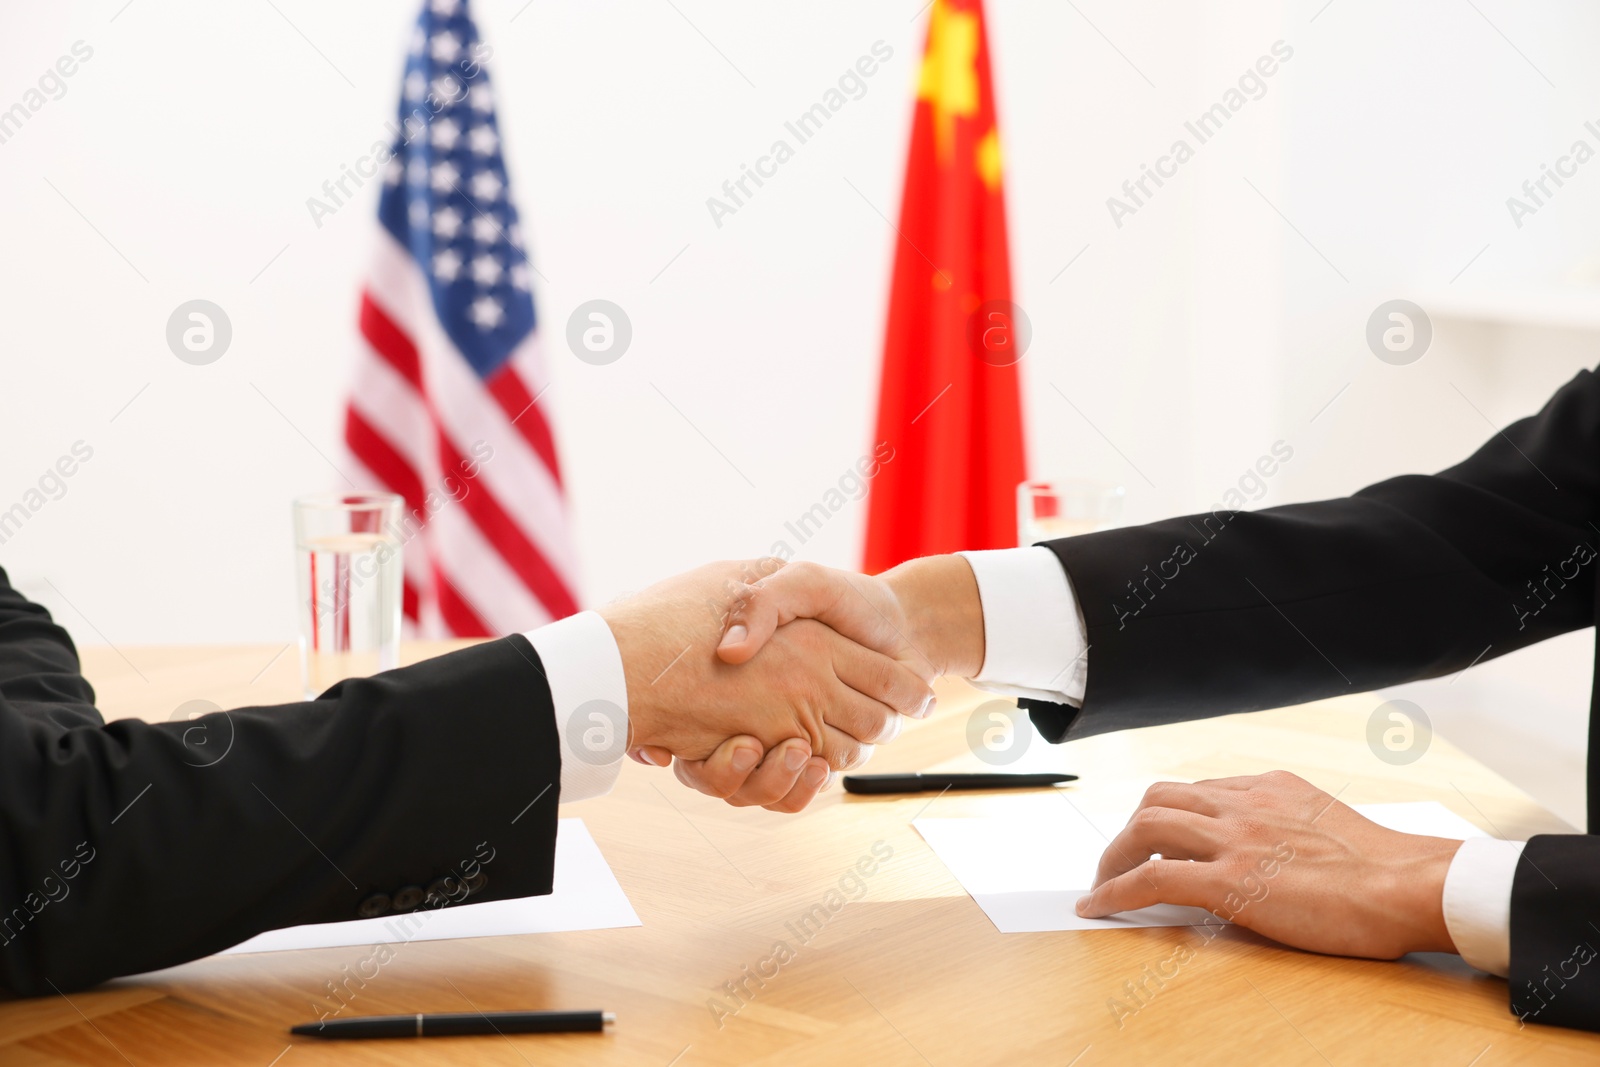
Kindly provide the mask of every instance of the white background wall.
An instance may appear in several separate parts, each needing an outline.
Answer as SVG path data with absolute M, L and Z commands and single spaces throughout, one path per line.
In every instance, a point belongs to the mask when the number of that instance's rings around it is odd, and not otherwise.
M 1032 473 L 1122 482 L 1131 521 L 1209 505 L 1280 437 L 1296 449 L 1260 505 L 1347 492 L 1391 473 L 1441 468 L 1472 450 L 1491 429 L 1461 394 L 1497 424 L 1523 414 L 1576 369 L 1595 362 L 1592 331 L 1464 323 L 1442 309 L 1592 281 L 1600 261 L 1600 162 L 1586 168 L 1518 230 L 1504 201 L 1579 136 L 1599 78 L 1591 59 L 1600 13 L 1577 0 L 1518 6 L 1507 0 L 1186 4 L 990 0 L 989 20 L 1005 149 L 1016 291 L 1036 330 L 1024 367 Z M 1 510 L 80 438 L 95 456 L 0 552 L 0 562 L 88 643 L 283 641 L 292 630 L 288 498 L 329 485 L 353 329 L 354 302 L 373 233 L 374 189 L 317 228 L 304 202 L 380 136 L 394 104 L 414 3 L 108 1 L 12 9 L 0 38 L 0 110 L 81 39 L 95 55 L 0 151 Z M 708 558 L 760 553 L 868 447 L 893 231 L 911 102 L 925 19 L 916 0 L 823 0 L 788 6 L 689 0 L 601 3 L 477 0 L 514 183 L 533 257 L 556 416 L 591 605 Z M 1580 634 L 1411 692 L 1443 730 L 1576 819 L 1590 643 Z M 881 38 L 896 55 L 737 215 L 715 227 L 704 203 Z M 1281 38 L 1295 56 L 1144 208 L 1115 227 L 1104 203 Z M 1362 341 L 1367 314 L 1397 295 L 1440 309 L 1434 350 L 1408 368 L 1380 364 Z M 634 346 L 620 363 L 598 368 L 575 360 L 561 342 L 570 309 L 595 296 L 617 301 L 634 320 Z M 180 364 L 163 341 L 167 315 L 195 296 L 217 301 L 234 322 L 231 351 L 206 368 Z M 857 506 L 805 546 L 804 555 L 843 566 L 858 560 L 864 510 Z M 698 427 L 755 484 L 753 490 L 693 428 Z

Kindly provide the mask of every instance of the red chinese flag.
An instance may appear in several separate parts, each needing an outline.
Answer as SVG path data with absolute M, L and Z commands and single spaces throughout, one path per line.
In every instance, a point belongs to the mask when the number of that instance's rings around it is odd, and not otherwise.
M 1017 363 L 1028 342 L 1026 318 L 1012 305 L 999 142 L 981 0 L 934 0 L 919 78 L 888 316 L 875 440 L 892 446 L 895 458 L 883 466 L 871 485 L 864 571 L 874 574 L 914 557 L 965 549 L 1013 547 L 1017 544 L 1016 491 L 1026 472 Z

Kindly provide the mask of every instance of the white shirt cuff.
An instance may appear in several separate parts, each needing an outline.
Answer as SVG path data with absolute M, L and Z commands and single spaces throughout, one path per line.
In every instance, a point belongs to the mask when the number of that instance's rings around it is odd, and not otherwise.
M 1056 555 L 1046 547 L 962 552 L 977 581 L 985 629 L 985 659 L 980 673 L 970 681 L 980 688 L 1003 695 L 1080 705 L 1085 691 L 1087 664 L 1086 625 L 1066 572 Z
M 619 774 L 628 739 L 628 709 L 626 680 L 619 650 L 612 632 L 599 613 L 585 611 L 525 633 L 541 659 L 551 694 L 560 742 L 561 769 L 559 802 L 566 803 L 608 793 Z
M 1448 870 L 1443 890 L 1443 912 L 1448 931 L 1462 959 L 1475 968 L 1503 977 L 1509 972 L 1511 898 L 1515 871 L 1525 843 L 1487 838 L 1470 838 L 1463 841 Z

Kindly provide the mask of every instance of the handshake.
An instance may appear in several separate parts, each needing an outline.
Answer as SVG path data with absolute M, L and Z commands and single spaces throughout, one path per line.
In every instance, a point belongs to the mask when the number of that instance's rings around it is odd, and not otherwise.
M 967 561 L 954 555 L 911 560 L 877 578 L 776 558 L 711 564 L 659 583 L 632 597 L 600 609 L 618 644 L 626 679 L 629 727 L 628 754 L 640 762 L 662 767 L 676 758 L 675 773 L 686 785 L 733 803 L 789 812 L 801 810 L 831 781 L 833 771 L 857 767 L 870 756 L 873 745 L 895 739 L 905 716 L 925 718 L 935 707 L 929 682 L 943 674 L 971 677 L 980 671 L 984 654 L 984 626 L 977 585 Z

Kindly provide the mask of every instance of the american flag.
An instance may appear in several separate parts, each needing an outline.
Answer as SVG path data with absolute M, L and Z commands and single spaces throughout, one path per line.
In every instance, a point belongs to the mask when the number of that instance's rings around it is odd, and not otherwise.
M 376 262 L 361 298 L 361 346 L 346 419 L 345 438 L 359 476 L 404 497 L 404 615 L 421 636 L 486 636 L 524 630 L 576 612 L 576 567 L 555 445 L 540 399 L 550 383 L 539 350 L 527 255 L 508 184 L 486 61 L 488 55 L 463 0 L 425 0 L 406 61 L 399 124 L 384 175 Z

